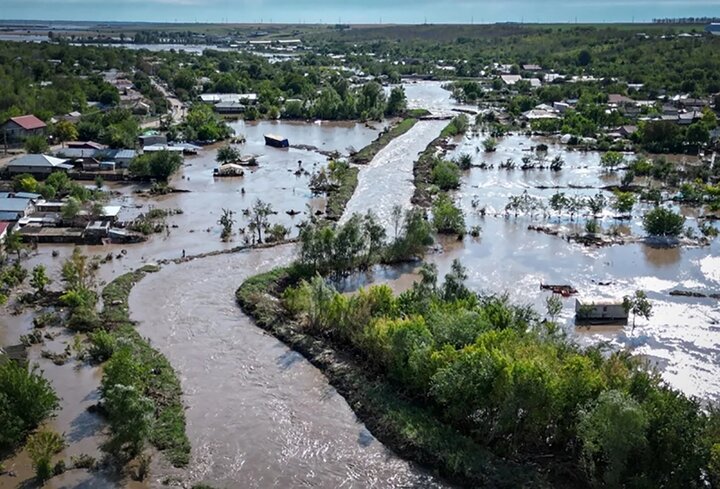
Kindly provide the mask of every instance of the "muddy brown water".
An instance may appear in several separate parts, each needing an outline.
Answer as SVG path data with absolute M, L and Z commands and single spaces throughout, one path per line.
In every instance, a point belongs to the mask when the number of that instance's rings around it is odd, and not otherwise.
M 181 378 L 187 410 L 188 434 L 192 442 L 192 460 L 188 472 L 192 481 L 207 481 L 222 487 L 445 487 L 441 482 L 384 448 L 357 419 L 345 401 L 327 382 L 324 376 L 299 355 L 257 328 L 237 307 L 234 298 L 235 289 L 247 277 L 290 262 L 296 253 L 292 246 L 214 257 L 183 264 L 168 266 L 158 273 L 149 275 L 133 290 L 130 300 L 132 316 L 140 321 L 139 331 L 151 339 L 153 345 L 167 355 Z

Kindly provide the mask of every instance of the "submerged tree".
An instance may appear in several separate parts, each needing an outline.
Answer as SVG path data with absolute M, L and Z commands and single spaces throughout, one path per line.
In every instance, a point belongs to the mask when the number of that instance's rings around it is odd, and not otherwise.
M 218 222 L 223 228 L 221 235 L 221 237 L 224 241 L 229 239 L 232 234 L 232 228 L 236 221 L 233 218 L 234 212 L 228 209 L 222 208 L 222 215 L 218 221 Z
M 627 313 L 632 313 L 633 317 L 632 324 L 634 330 L 636 317 L 639 316 L 643 317 L 647 320 L 652 316 L 652 305 L 647 297 L 647 295 L 643 290 L 638 290 L 631 296 L 625 296 L 623 299 L 623 307 Z
M 259 199 L 257 199 L 251 208 L 249 213 L 250 219 L 248 226 L 253 233 L 257 233 L 257 243 L 263 243 L 263 232 L 269 225 L 269 216 L 273 214 L 273 210 L 270 203 L 266 203 Z

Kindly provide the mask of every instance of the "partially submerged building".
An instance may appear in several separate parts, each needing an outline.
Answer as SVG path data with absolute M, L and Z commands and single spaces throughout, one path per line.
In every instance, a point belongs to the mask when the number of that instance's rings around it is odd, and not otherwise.
M 577 298 L 575 306 L 576 318 L 576 322 L 582 324 L 626 324 L 628 320 L 628 312 L 625 308 L 622 300 L 607 299 L 599 298 Z

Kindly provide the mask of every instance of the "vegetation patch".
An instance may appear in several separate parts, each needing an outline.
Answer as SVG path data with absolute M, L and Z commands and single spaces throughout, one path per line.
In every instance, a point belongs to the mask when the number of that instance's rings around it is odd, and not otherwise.
M 147 341 L 139 335 L 129 317 L 128 298 L 133 286 L 147 274 L 158 271 L 157 266 L 146 266 L 138 270 L 122 275 L 106 286 L 102 294 L 104 305 L 102 316 L 106 326 L 110 328 L 113 339 L 91 337 L 97 350 L 106 353 L 111 352 L 104 370 L 102 385 L 104 407 L 109 419 L 113 436 L 108 446 L 113 454 L 126 454 L 131 457 L 139 455 L 146 440 L 163 452 L 174 466 L 181 467 L 189 464 L 190 444 L 185 432 L 185 419 L 180 382 L 167 359 L 151 347 Z

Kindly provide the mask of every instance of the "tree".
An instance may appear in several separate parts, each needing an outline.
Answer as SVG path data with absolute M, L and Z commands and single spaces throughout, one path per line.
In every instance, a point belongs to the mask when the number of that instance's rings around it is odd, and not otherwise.
M 586 202 L 589 209 L 592 215 L 596 216 L 602 213 L 607 204 L 607 200 L 603 193 L 600 191 L 593 196 L 588 198 Z
M 136 157 L 129 165 L 129 172 L 134 177 L 142 179 L 156 179 L 161 181 L 165 181 L 182 166 L 182 156 L 175 152 L 163 151 L 148 153 Z
M 70 197 L 64 205 L 62 206 L 61 213 L 63 219 L 69 221 L 75 219 L 78 215 L 81 209 L 81 205 L 79 200 L 74 197 Z
M 34 136 L 29 136 L 25 139 L 23 144 L 26 151 L 30 154 L 42 154 L 48 151 L 49 147 L 48 143 L 45 137 L 41 135 L 32 135 Z
M 550 199 L 550 207 L 559 215 L 562 213 L 563 209 L 567 206 L 568 200 L 565 194 L 561 192 L 556 192 Z
M 17 254 L 17 259 L 20 260 L 22 252 L 26 249 L 25 245 L 20 234 L 14 231 L 9 231 L 5 238 L 4 247 L 5 251 L 8 255 L 13 254 Z
M 232 228 L 236 221 L 233 218 L 233 211 L 223 208 L 222 211 L 222 215 L 218 222 L 223 228 L 221 235 L 221 237 L 224 241 L 229 239 L 232 234 Z
M 581 50 L 578 55 L 577 62 L 578 66 L 587 66 L 592 62 L 592 58 L 591 53 L 587 50 Z
M 58 453 L 64 448 L 65 444 L 63 437 L 56 432 L 42 430 L 30 436 L 27 441 L 26 448 L 36 472 L 36 477 L 41 484 L 53 475 L 52 461 L 52 457 Z
M 263 202 L 258 198 L 250 209 L 250 221 L 248 226 L 250 230 L 257 233 L 257 243 L 263 243 L 262 234 L 263 230 L 269 226 L 269 222 L 268 218 L 273 212 L 271 204 Z
M 616 191 L 614 194 L 614 199 L 612 205 L 613 209 L 617 211 L 621 217 L 629 216 L 636 202 L 636 198 L 634 194 L 630 192 L 626 192 Z
M 441 190 L 445 191 L 459 188 L 460 184 L 460 171 L 457 165 L 452 162 L 443 160 L 436 163 L 431 173 L 431 179 L 432 183 L 438 186 Z
M 546 306 L 547 314 L 553 322 L 557 320 L 556 319 L 562 311 L 563 307 L 563 302 L 555 293 L 546 298 Z
M 51 279 L 47 276 L 45 267 L 42 265 L 38 265 L 33 268 L 32 272 L 32 276 L 30 281 L 30 285 L 35 288 L 37 293 L 40 294 L 44 292 L 47 285 L 51 284 Z
M 221 164 L 232 163 L 239 161 L 241 157 L 240 151 L 232 146 L 228 145 L 222 147 L 218 149 L 216 160 Z
M 614 172 L 618 166 L 622 164 L 624 160 L 624 157 L 621 153 L 613 151 L 608 151 L 601 156 L 600 165 L 611 172 Z
M 625 393 L 615 390 L 609 390 L 601 393 L 595 405 L 589 409 L 580 413 L 580 421 L 578 427 L 579 437 L 582 443 L 582 462 L 591 478 L 602 481 L 610 487 L 620 487 L 626 475 L 626 470 L 634 470 L 629 466 L 631 453 L 644 447 L 647 443 L 645 433 L 648 422 L 647 417 L 639 403 Z
M 457 234 L 461 236 L 465 234 L 465 223 L 463 213 L 452 201 L 446 194 L 442 194 L 436 201 L 433 206 L 433 223 L 437 231 L 442 234 Z
M 643 226 L 645 230 L 650 236 L 671 237 L 676 237 L 682 234 L 685 221 L 684 217 L 666 208 L 658 206 L 646 213 L 643 219 Z
M 623 299 L 623 307 L 627 313 L 633 313 L 633 319 L 632 326 L 634 330 L 635 324 L 636 316 L 644 317 L 648 321 L 652 314 L 652 305 L 648 299 L 646 293 L 641 290 L 636 290 L 633 296 L 625 296 Z
M 75 141 L 78 137 L 78 133 L 77 129 L 74 124 L 69 121 L 65 120 L 59 120 L 55 125 L 53 129 L 53 134 L 56 139 L 61 142 L 63 148 L 66 141 Z
M 399 86 L 392 89 L 389 97 L 385 111 L 385 114 L 389 116 L 395 116 L 400 115 L 405 112 L 407 105 L 407 101 L 405 92 L 403 87 Z

